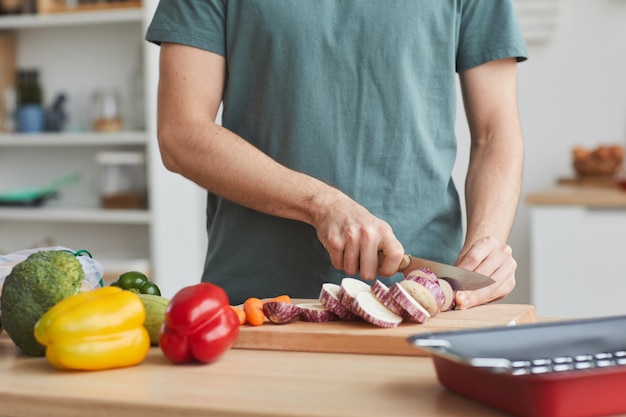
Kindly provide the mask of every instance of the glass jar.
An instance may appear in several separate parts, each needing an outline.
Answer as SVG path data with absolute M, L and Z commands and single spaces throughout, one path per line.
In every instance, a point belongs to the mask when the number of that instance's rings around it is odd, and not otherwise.
M 121 130 L 123 121 L 121 116 L 120 101 L 119 93 L 113 90 L 99 90 L 93 93 L 91 101 L 91 121 L 93 130 L 100 132 L 111 132 Z
M 147 195 L 145 161 L 145 155 L 141 152 L 101 152 L 96 155 L 96 161 L 99 167 L 99 180 L 100 204 L 102 208 L 111 209 L 143 209 L 147 208 Z

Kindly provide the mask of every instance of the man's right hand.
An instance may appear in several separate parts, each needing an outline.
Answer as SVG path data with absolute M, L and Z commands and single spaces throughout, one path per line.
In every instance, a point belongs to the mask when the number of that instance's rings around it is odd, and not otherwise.
M 374 280 L 378 274 L 385 276 L 390 276 L 397 273 L 399 265 L 404 255 L 404 248 L 395 236 L 391 227 L 387 222 L 373 215 L 367 210 L 353 200 L 338 191 L 331 200 L 323 200 L 317 210 L 318 214 L 314 216 L 314 226 L 317 231 L 318 237 L 329 254 L 333 265 L 336 269 L 345 271 L 349 275 L 359 274 L 364 280 Z M 384 254 L 383 264 L 379 267 L 379 251 Z

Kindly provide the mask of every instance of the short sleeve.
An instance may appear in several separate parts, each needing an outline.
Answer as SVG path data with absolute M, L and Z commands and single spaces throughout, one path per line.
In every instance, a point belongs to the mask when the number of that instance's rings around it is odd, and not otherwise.
M 154 15 L 146 33 L 145 40 L 159 45 L 163 42 L 169 42 L 187 45 L 210 51 L 225 56 L 226 52 L 226 27 L 226 0 L 160 0 Z
M 525 41 L 511 0 L 462 0 L 461 18 L 458 41 L 456 69 L 458 73 L 493 60 L 514 57 L 520 62 L 527 59 L 528 55 Z

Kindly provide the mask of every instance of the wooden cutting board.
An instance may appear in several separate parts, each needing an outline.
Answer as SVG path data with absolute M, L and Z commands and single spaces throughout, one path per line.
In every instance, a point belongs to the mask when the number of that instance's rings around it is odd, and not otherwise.
M 287 324 L 277 325 L 267 322 L 261 326 L 241 325 L 240 333 L 234 345 L 235 349 L 275 350 L 290 351 L 344 353 L 427 356 L 427 353 L 409 344 L 407 338 L 415 334 L 438 331 L 535 323 L 537 318 L 534 306 L 521 304 L 490 304 L 466 310 L 441 312 L 422 325 L 416 322 L 406 322 L 395 328 L 380 328 L 364 321 L 338 321 L 326 323 L 311 323 L 296 321 Z

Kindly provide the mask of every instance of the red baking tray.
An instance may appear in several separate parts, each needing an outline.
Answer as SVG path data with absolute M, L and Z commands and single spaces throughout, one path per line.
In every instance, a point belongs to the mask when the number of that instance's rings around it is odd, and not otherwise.
M 410 337 L 409 342 L 429 352 L 433 360 L 439 382 L 448 389 L 472 399 L 517 416 L 526 417 L 589 417 L 615 415 L 626 412 L 626 315 L 590 319 L 581 319 L 547 323 L 418 334 Z

